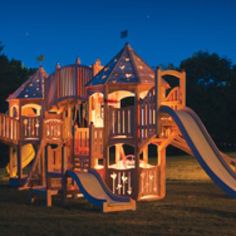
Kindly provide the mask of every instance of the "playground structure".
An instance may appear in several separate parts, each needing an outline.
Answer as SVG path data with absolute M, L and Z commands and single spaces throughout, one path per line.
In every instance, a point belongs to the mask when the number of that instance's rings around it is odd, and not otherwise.
M 161 199 L 165 197 L 166 191 L 166 149 L 170 144 L 197 158 L 200 164 L 213 181 L 231 196 L 236 198 L 236 161 L 227 156 L 219 151 L 198 116 L 190 109 L 186 107 L 186 73 L 173 70 L 154 70 L 141 59 L 127 43 L 122 50 L 104 67 L 98 59 L 92 66 L 83 66 L 78 58 L 75 64 L 63 67 L 57 64 L 55 72 L 48 76 L 42 66 L 19 88 L 8 97 L 9 107 L 9 114 L 0 114 L 0 140 L 10 146 L 10 161 L 7 169 L 9 173 L 9 183 L 22 189 L 29 189 L 32 202 L 40 195 L 44 198 L 48 206 L 52 205 L 53 196 L 58 195 L 65 199 L 78 196 L 82 193 L 85 198 L 93 204 L 102 208 L 104 212 L 136 209 L 135 201 Z

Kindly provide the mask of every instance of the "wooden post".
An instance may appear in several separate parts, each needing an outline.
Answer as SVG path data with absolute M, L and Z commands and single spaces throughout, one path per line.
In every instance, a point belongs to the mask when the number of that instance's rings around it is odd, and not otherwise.
M 71 152 L 70 163 L 74 168 L 75 164 L 75 119 L 72 126 L 72 133 L 71 148 Z M 77 112 L 77 110 L 75 107 L 75 112 Z
M 23 175 L 22 170 L 22 163 L 21 148 L 21 144 L 18 144 L 17 147 L 17 173 L 19 181 L 21 178 L 22 180 Z
M 94 95 L 90 95 L 88 99 L 88 119 L 89 125 L 92 121 L 92 103 L 93 99 L 92 96 Z
M 139 180 L 140 182 L 139 173 L 139 150 L 138 145 L 139 139 L 137 133 L 138 135 L 138 131 L 140 123 L 140 109 L 139 92 L 137 88 L 135 90 L 135 100 L 134 104 L 135 108 L 134 113 L 135 111 L 134 118 L 133 126 L 134 142 L 134 146 L 135 164 L 135 173 L 133 177 L 136 180 L 132 182 L 134 183 L 134 184 L 133 189 L 134 187 L 134 191 L 133 195 L 135 199 L 137 199 L 139 195 Z
M 159 110 L 161 102 L 161 78 L 160 73 L 161 75 L 161 71 L 157 66 L 155 73 L 155 87 L 156 103 L 156 111 L 155 115 L 156 121 L 155 119 L 156 127 L 156 134 L 159 135 L 161 131 L 160 128 L 160 119 Z
M 145 164 L 148 164 L 148 145 L 144 147 L 143 150 L 143 160 Z
M 45 165 L 46 153 L 47 145 L 43 145 L 45 144 L 43 142 L 42 149 L 42 157 L 40 161 L 40 167 L 39 171 L 41 172 L 41 181 L 43 186 L 46 186 L 46 177 L 45 173 L 46 175 Z
M 44 184 L 47 190 L 49 186 L 48 185 L 48 143 L 45 147 L 44 161 L 43 165 L 44 163 L 44 177 L 43 175 Z
M 186 72 L 184 71 L 182 71 L 182 74 L 180 80 L 180 89 L 182 97 L 182 105 L 183 107 L 181 108 L 185 108 L 186 104 Z
M 61 148 L 61 153 L 62 157 L 61 159 L 62 163 L 61 170 L 62 174 L 61 172 L 61 200 L 63 204 L 65 203 L 67 188 L 67 183 L 65 174 L 67 167 L 67 159 L 66 150 L 66 146 L 64 143 Z
M 12 146 L 10 146 L 9 155 L 10 155 L 9 166 L 10 178 L 13 177 L 14 177 L 13 174 L 13 167 L 15 163 L 14 164 L 15 161 L 13 153 L 14 153 L 14 147 Z
M 95 152 L 93 152 L 94 138 L 94 126 L 92 122 L 91 122 L 89 126 L 89 168 L 94 168 L 95 164 L 96 166 L 95 160 L 96 162 L 96 158 L 93 153 Z
M 103 138 L 103 144 L 104 144 L 103 148 L 104 166 L 104 174 L 106 182 L 109 183 L 108 166 L 109 160 L 108 162 L 109 152 L 108 142 L 109 136 L 109 116 L 108 111 L 109 113 L 108 100 L 108 96 L 109 90 L 108 92 L 108 87 L 109 86 L 105 85 L 104 92 L 104 121 Z
M 164 198 L 166 194 L 166 149 L 160 149 L 158 146 L 158 165 L 160 168 L 160 175 L 158 192 L 160 196 L 160 198 Z
M 66 148 L 65 144 L 62 144 L 61 149 L 61 161 L 62 159 L 61 171 L 63 176 L 66 170 L 67 162 L 66 158 L 67 160 L 66 156 L 67 158 L 66 153 Z
M 121 152 L 120 148 L 121 148 L 119 144 L 115 144 L 115 163 L 118 163 L 120 159 L 120 150 Z

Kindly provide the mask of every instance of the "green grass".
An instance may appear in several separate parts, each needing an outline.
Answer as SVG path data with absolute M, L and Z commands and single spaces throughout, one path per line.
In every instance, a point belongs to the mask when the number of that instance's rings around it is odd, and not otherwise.
M 103 214 L 97 209 L 84 200 L 71 201 L 64 207 L 60 206 L 59 201 L 51 208 L 46 208 L 40 205 L 34 206 L 27 205 L 27 192 L 20 192 L 3 185 L 0 186 L 0 235 L 69 235 L 167 235 L 171 236 L 176 235 L 187 236 L 202 235 L 218 235 L 222 236 L 227 235 L 236 236 L 236 200 L 231 199 L 227 196 L 216 186 L 209 179 L 201 169 L 195 159 L 185 156 L 181 157 L 169 157 L 167 163 L 167 197 L 163 200 L 152 202 L 138 202 L 136 212 L 123 212 L 107 214 Z

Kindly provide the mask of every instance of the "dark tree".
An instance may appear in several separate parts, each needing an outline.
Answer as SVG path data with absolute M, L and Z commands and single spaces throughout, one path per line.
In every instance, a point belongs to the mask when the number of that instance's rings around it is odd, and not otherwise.
M 35 69 L 32 69 L 24 68 L 21 61 L 13 59 L 9 59 L 3 52 L 3 46 L 0 42 L 0 112 L 4 113 L 7 112 L 8 108 L 8 104 L 6 100 L 10 94 L 14 92 L 17 88 L 35 72 Z M 0 142 L 0 167 L 2 167 L 6 165 L 8 161 L 8 147 Z
M 236 70 L 229 59 L 219 57 L 216 53 L 201 52 L 196 53 L 190 58 L 183 60 L 180 66 L 181 68 L 186 70 L 187 76 L 187 105 L 195 110 L 201 118 L 215 141 L 223 148 L 231 149 L 236 144 L 235 131 L 236 125 L 235 121 L 236 115 L 235 113 L 236 101 L 235 93 L 236 89 Z

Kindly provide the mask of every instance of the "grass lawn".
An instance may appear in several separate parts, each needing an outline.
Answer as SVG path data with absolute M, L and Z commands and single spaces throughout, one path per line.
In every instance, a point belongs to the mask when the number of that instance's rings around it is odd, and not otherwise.
M 208 235 L 217 235 L 222 236 L 227 235 L 236 236 L 236 200 L 231 199 L 227 196 L 216 186 L 209 179 L 201 169 L 197 162 L 193 158 L 185 156 L 179 157 L 169 157 L 167 161 L 167 197 L 163 200 L 152 202 L 138 202 L 136 212 L 121 212 L 117 213 L 103 214 L 83 199 L 71 202 L 65 207 L 63 207 L 57 204 L 51 208 L 47 208 L 40 206 L 33 206 L 27 205 L 27 192 L 19 192 L 14 189 L 8 188 L 5 184 L 0 185 L 0 235 L 32 235 L 104 235 L 175 235 L 188 236 L 199 235 L 203 236 Z

